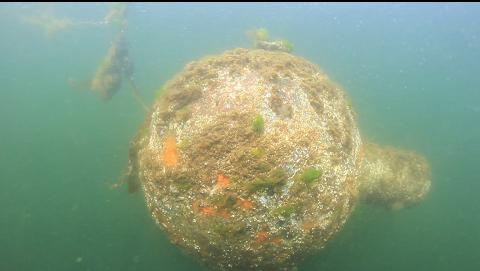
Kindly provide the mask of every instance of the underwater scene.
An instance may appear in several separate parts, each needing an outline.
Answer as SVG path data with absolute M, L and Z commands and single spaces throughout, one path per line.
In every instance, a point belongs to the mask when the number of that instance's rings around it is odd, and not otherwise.
M 0 4 L 0 270 L 121 270 L 196 270 L 335 271 L 358 270 L 480 270 L 480 55 L 480 5 L 444 3 L 400 4 L 349 3 L 8 3 Z

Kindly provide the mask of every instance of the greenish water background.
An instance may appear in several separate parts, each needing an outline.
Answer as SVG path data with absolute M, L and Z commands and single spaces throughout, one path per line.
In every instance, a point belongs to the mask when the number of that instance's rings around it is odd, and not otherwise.
M 219 53 L 230 48 L 251 46 L 244 31 L 258 27 L 266 27 L 274 37 L 287 38 L 295 44 L 295 53 L 317 63 L 351 95 L 364 138 L 380 143 L 417 150 L 429 159 L 433 173 L 432 189 L 426 200 L 415 208 L 392 212 L 369 206 L 360 206 L 345 228 L 323 252 L 309 258 L 300 266 L 300 270 L 480 270 L 480 88 L 480 6 L 475 4 L 285 4 L 132 4 L 128 13 L 130 49 L 136 66 L 135 78 L 145 100 L 152 102 L 157 89 L 189 62 L 205 55 Z M 107 27 L 73 27 L 49 39 L 37 27 L 20 22 L 19 18 L 44 9 L 46 5 L 26 4 L 0 4 L 0 270 L 206 270 L 170 243 L 150 218 L 141 194 L 129 195 L 124 191 L 108 189 L 126 166 L 129 142 L 146 116 L 125 87 L 109 103 L 102 102 L 92 93 L 70 89 L 68 78 L 88 79 L 105 53 L 116 31 Z M 50 6 L 59 17 L 67 16 L 76 20 L 99 20 L 108 11 L 105 4 L 61 4 Z

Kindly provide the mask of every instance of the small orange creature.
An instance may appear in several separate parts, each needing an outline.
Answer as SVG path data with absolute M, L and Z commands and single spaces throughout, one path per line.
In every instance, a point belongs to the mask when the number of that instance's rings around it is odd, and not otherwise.
M 218 188 L 226 188 L 230 185 L 230 181 L 228 177 L 226 177 L 223 173 L 219 174 L 217 178 L 217 182 L 216 184 Z
M 177 166 L 178 162 L 178 156 L 176 140 L 175 136 L 170 135 L 165 139 L 164 146 L 164 151 L 163 158 L 164 162 L 167 167 L 173 167 Z
M 261 231 L 260 231 L 256 234 L 255 241 L 258 244 L 265 243 L 267 240 L 269 236 L 269 233 L 267 231 L 263 230 Z
M 238 198 L 237 203 L 241 208 L 249 210 L 247 209 L 249 209 L 253 208 L 253 204 L 252 201 L 243 199 L 239 199 Z
M 212 216 L 216 214 L 216 212 L 215 208 L 211 207 L 203 207 L 200 209 L 200 213 L 205 216 Z
M 219 211 L 218 214 L 220 216 L 226 219 L 230 219 L 231 217 L 231 215 L 229 211 L 227 210 L 223 209 Z
M 282 245 L 284 240 L 280 237 L 275 237 L 275 238 L 271 240 L 271 244 L 272 243 L 278 246 Z

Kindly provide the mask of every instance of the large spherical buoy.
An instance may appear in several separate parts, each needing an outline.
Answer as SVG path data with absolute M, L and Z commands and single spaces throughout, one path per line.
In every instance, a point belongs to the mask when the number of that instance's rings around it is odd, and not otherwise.
M 175 243 L 195 255 L 212 268 L 223 270 L 290 270 L 305 256 L 322 247 L 340 230 L 349 217 L 359 198 L 374 199 L 395 207 L 407 206 L 420 200 L 428 191 L 430 180 L 428 164 L 417 155 L 391 151 L 387 155 L 404 163 L 396 169 L 393 163 L 379 157 L 368 157 L 377 153 L 362 142 L 351 105 L 345 92 L 315 65 L 302 58 L 285 52 L 256 49 L 235 49 L 216 56 L 207 57 L 191 63 L 179 74 L 165 85 L 163 94 L 156 102 L 144 126 L 132 142 L 130 156 L 130 178 L 138 179 L 153 217 Z M 391 178 L 382 178 L 387 172 Z M 365 182 L 359 176 L 369 179 Z

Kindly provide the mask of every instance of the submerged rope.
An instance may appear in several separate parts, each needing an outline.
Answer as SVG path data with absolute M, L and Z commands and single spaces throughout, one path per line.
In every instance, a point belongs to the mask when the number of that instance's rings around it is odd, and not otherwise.
M 132 94 L 137 102 L 141 105 L 143 109 L 147 112 L 149 111 L 149 108 L 145 103 L 141 97 L 137 87 L 133 79 L 134 78 L 129 77 L 128 79 L 130 87 Z

